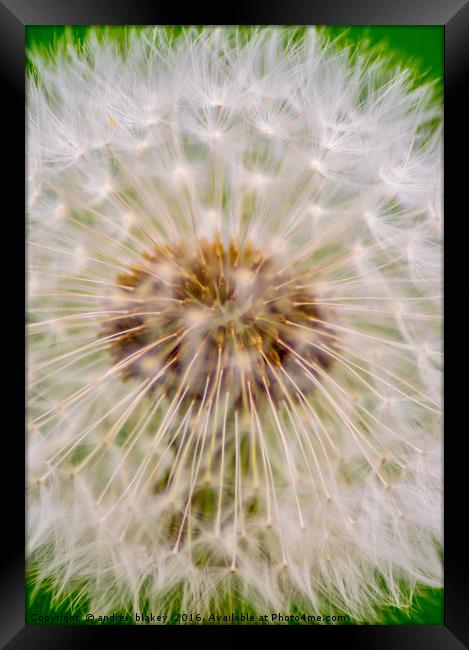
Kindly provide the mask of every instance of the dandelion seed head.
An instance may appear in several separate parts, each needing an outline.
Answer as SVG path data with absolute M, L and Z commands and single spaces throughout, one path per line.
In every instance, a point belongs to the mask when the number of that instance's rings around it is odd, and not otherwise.
M 39 578 L 55 585 L 60 594 L 76 587 L 93 612 L 121 611 L 146 599 L 153 611 L 170 612 L 176 600 L 184 610 L 204 613 L 234 597 L 260 611 L 289 611 L 294 603 L 320 615 L 331 608 L 363 621 L 382 604 L 405 605 L 415 584 L 441 585 L 441 139 L 433 125 L 441 112 L 430 85 L 414 86 L 409 72 L 389 65 L 384 55 L 363 57 L 328 41 L 320 29 L 307 29 L 300 40 L 288 29 L 255 28 L 249 36 L 240 28 L 186 29 L 175 39 L 163 28 L 130 29 L 123 47 L 109 33 L 90 32 L 81 48 L 62 42 L 55 61 L 39 53 L 31 55 L 38 75 L 28 81 L 28 308 L 28 418 L 28 551 Z

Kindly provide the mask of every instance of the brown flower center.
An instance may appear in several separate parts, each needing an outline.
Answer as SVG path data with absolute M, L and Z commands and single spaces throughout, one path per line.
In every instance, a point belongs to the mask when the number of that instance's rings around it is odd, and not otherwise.
M 319 306 L 301 278 L 312 276 L 298 265 L 266 255 L 250 242 L 237 244 L 233 239 L 226 247 L 218 236 L 214 241 L 200 240 L 191 247 L 186 242 L 156 247 L 152 253 L 143 255 L 142 263 L 117 278 L 120 291 L 118 302 L 122 315 L 105 322 L 103 335 L 108 336 L 116 366 L 123 378 L 134 377 L 146 378 L 152 385 L 170 397 L 184 393 L 197 400 L 205 400 L 220 391 L 230 394 L 230 407 L 235 408 L 265 398 L 281 399 L 287 392 L 291 399 L 312 390 L 323 372 L 331 366 L 334 357 L 329 352 L 336 342 L 330 313 Z

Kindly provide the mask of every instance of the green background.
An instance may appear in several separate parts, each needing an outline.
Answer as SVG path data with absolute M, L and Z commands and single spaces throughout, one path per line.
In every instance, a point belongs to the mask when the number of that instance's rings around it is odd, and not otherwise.
M 427 79 L 442 79 L 444 63 L 443 51 L 444 43 L 444 28 L 440 26 L 330 26 L 326 30 L 335 36 L 343 36 L 354 43 L 368 39 L 372 45 L 382 45 L 388 47 L 397 58 L 418 68 L 423 77 Z M 63 34 L 66 29 L 71 29 L 74 38 L 78 41 L 83 41 L 90 26 L 78 26 L 68 27 L 61 25 L 26 26 L 26 44 L 27 48 L 34 46 L 44 46 L 53 50 L 55 41 Z M 178 25 L 171 28 L 176 32 L 181 29 Z
M 442 26 L 333 26 L 324 28 L 333 36 L 357 44 L 367 41 L 374 46 L 385 48 L 392 55 L 394 60 L 416 70 L 419 82 L 434 80 L 440 93 L 443 87 L 444 51 L 444 31 Z M 389 607 L 379 612 L 379 620 L 385 624 L 443 624 L 443 590 L 420 587 L 416 589 L 412 606 L 405 610 Z M 59 604 L 54 603 L 52 594 L 45 588 L 34 588 L 34 578 L 30 575 L 27 581 L 26 598 L 26 623 L 33 623 L 32 615 L 66 615 L 72 613 L 85 616 L 88 611 L 85 603 L 78 606 L 73 593 Z M 26 50 L 37 47 L 49 49 L 52 55 L 58 40 L 69 28 L 75 41 L 81 42 L 85 39 L 90 26 L 41 26 L 26 26 Z M 180 31 L 180 26 L 173 26 L 174 33 Z M 30 63 L 26 52 L 26 63 L 29 68 Z M 346 624 L 354 624 L 353 620 L 347 619 Z M 248 611 L 243 606 L 237 612 Z M 94 624 L 84 621 L 80 624 Z

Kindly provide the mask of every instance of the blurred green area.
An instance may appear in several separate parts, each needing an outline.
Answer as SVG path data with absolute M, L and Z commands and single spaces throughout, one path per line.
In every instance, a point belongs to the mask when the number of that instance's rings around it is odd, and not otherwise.
M 354 42 L 369 40 L 370 44 L 388 47 L 396 58 L 418 68 L 423 76 L 428 79 L 443 78 L 444 64 L 444 35 L 443 26 L 392 26 L 340 26 L 328 27 L 328 31 L 335 36 L 344 35 Z
M 368 40 L 371 45 L 375 45 L 388 47 L 395 57 L 419 69 L 424 78 L 429 79 L 442 78 L 444 65 L 444 35 L 443 26 L 392 26 L 327 26 L 327 31 L 334 37 L 344 37 L 354 43 Z M 28 50 L 34 46 L 42 46 L 53 50 L 58 38 L 62 36 L 66 29 L 70 30 L 75 41 L 82 43 L 91 26 L 36 25 L 26 27 L 26 46 Z M 181 30 L 181 25 L 168 27 L 176 34 Z M 116 31 L 123 33 L 126 27 L 116 27 Z
M 333 26 L 325 28 L 333 37 L 343 38 L 345 42 L 357 44 L 367 41 L 372 45 L 385 48 L 392 54 L 394 59 L 418 70 L 419 81 L 437 80 L 441 90 L 443 77 L 444 59 L 444 34 L 442 26 Z M 444 617 L 443 589 L 432 589 L 421 586 L 416 589 L 411 608 L 403 610 L 391 607 L 381 610 L 378 615 L 381 624 L 442 624 Z M 78 604 L 76 594 L 70 594 L 58 604 L 54 601 L 53 596 L 46 588 L 34 588 L 34 581 L 28 580 L 26 592 L 26 623 L 35 623 L 33 616 L 58 615 L 67 616 L 73 613 L 83 618 L 88 612 L 86 603 Z M 42 26 L 26 26 L 26 49 L 46 48 L 53 54 L 59 38 L 69 29 L 74 40 L 79 43 L 83 42 L 91 26 L 40 25 Z M 175 36 L 180 30 L 181 26 L 170 26 Z M 125 34 L 125 27 L 116 27 L 116 33 Z M 235 610 L 239 613 L 249 612 L 248 607 Z M 353 624 L 356 622 L 348 618 L 344 624 Z M 82 619 L 79 624 L 94 624 Z M 297 610 L 293 613 L 303 613 Z M 27 65 L 29 60 L 26 54 Z
M 87 602 L 82 600 L 78 592 L 69 594 L 61 598 L 60 603 L 56 602 L 53 593 L 43 587 L 38 588 L 31 582 L 27 585 L 26 594 L 26 624 L 38 624 L 45 623 L 47 615 L 51 624 L 50 616 L 55 616 L 54 624 L 85 624 L 89 625 L 104 624 L 128 624 L 133 618 L 134 612 L 114 612 L 114 616 L 123 616 L 127 622 L 112 622 L 88 621 L 85 616 L 90 612 Z M 392 607 L 383 608 L 377 612 L 372 624 L 392 625 L 415 624 L 443 624 L 444 620 L 443 611 L 443 590 L 420 586 L 416 588 L 411 607 L 404 609 Z M 253 614 L 257 622 L 259 614 L 250 609 L 249 605 L 241 604 L 226 603 L 219 606 L 216 613 L 239 615 Z M 305 615 L 306 621 L 310 612 L 300 607 L 292 607 L 291 612 L 282 612 L 282 614 Z M 355 621 L 349 617 L 339 623 L 328 623 L 343 625 L 363 624 Z M 147 604 L 143 603 L 139 609 L 141 613 L 147 614 L 151 611 Z M 168 620 L 168 624 L 177 624 L 174 614 Z M 176 597 L 173 612 L 180 611 Z M 331 610 L 328 614 L 337 616 L 342 613 Z M 311 623 L 303 623 L 301 621 L 288 623 L 294 625 Z M 152 611 L 155 616 L 164 612 Z M 99 612 L 94 612 L 95 618 L 99 617 Z M 70 615 L 74 615 L 74 620 L 69 620 Z

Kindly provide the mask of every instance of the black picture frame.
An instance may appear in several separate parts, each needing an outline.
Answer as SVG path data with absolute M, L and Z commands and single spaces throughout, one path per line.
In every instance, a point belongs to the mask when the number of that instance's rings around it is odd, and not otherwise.
M 2 234 L 7 245 L 3 247 L 3 299 L 0 321 L 1 363 L 5 412 L 13 417 L 2 419 L 3 459 L 2 539 L 6 547 L 2 554 L 0 622 L 0 643 L 9 650 L 95 648 L 113 636 L 124 645 L 129 634 L 135 634 L 141 642 L 158 645 L 169 637 L 198 643 L 207 628 L 184 626 L 168 628 L 149 626 L 25 626 L 24 498 L 23 485 L 25 448 L 22 419 L 24 411 L 24 321 L 25 251 L 25 228 L 21 205 L 24 198 L 24 137 L 25 29 L 26 25 L 101 24 L 224 24 L 443 25 L 445 35 L 445 407 L 445 613 L 443 625 L 276 627 L 274 634 L 307 634 L 311 643 L 320 647 L 332 641 L 356 648 L 450 650 L 469 647 L 469 602 L 467 586 L 467 553 L 469 543 L 464 524 L 467 493 L 468 456 L 463 448 L 468 436 L 463 417 L 464 393 L 449 387 L 449 377 L 455 376 L 456 385 L 467 384 L 467 343 L 468 321 L 461 315 L 468 298 L 461 261 L 465 259 L 468 239 L 460 229 L 467 218 L 467 202 L 462 195 L 467 186 L 468 153 L 466 124 L 469 111 L 467 84 L 469 29 L 469 3 L 465 0 L 257 0 L 226 7 L 223 15 L 211 13 L 197 3 L 184 12 L 175 10 L 175 4 L 140 0 L 0 0 L 0 62 L 2 119 L 0 123 L 3 163 L 8 162 L 0 185 Z M 238 643 L 253 632 L 253 627 L 225 626 L 212 631 L 223 631 L 226 645 Z M 456 293 L 454 332 L 451 334 L 450 293 Z M 270 638 L 272 627 L 260 629 L 264 638 Z

